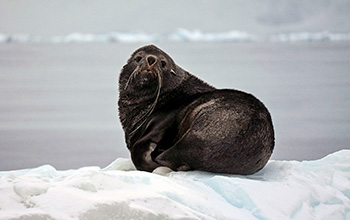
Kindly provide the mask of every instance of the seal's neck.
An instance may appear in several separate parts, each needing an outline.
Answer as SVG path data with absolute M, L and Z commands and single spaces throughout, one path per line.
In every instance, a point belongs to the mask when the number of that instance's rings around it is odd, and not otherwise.
M 134 94 L 124 92 L 120 92 L 119 97 L 118 105 L 119 107 L 119 116 L 125 132 L 130 133 L 133 128 L 134 127 L 135 127 L 138 121 L 142 120 L 142 119 L 152 107 L 153 103 L 155 102 L 156 96 L 156 91 L 155 91 L 151 93 L 132 93 Z

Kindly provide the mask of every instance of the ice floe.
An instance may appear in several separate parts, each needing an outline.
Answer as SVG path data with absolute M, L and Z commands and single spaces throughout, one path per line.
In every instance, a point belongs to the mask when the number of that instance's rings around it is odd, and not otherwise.
M 319 160 L 311 161 L 270 161 L 264 169 L 253 175 L 246 176 L 217 174 L 198 171 L 182 172 L 173 172 L 166 168 L 159 168 L 153 173 L 136 171 L 130 159 L 119 158 L 105 168 L 93 167 L 86 167 L 75 170 L 60 171 L 49 165 L 31 169 L 0 172 L 0 219 L 153 219 L 290 219 L 350 219 L 350 150 L 342 150 Z

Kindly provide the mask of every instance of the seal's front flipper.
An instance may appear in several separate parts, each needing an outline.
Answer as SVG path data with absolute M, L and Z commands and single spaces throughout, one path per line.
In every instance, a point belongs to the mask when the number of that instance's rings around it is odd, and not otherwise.
M 156 160 L 156 156 L 157 157 L 165 151 L 166 150 L 159 147 L 154 147 L 156 148 L 152 151 L 151 156 L 152 161 L 155 161 L 153 162 L 158 163 Z
M 133 162 L 133 163 L 138 170 L 141 170 L 151 172 L 160 165 L 158 164 L 152 160 L 151 153 L 156 149 L 157 145 L 156 143 L 148 141 L 144 142 L 141 142 L 134 146 L 131 150 L 131 158 Z
M 192 170 L 191 165 L 200 162 L 200 158 L 191 158 L 192 152 L 191 153 L 188 147 L 192 143 L 197 143 L 199 142 L 195 140 L 193 135 L 189 134 L 189 132 L 188 132 L 179 139 L 173 146 L 168 149 L 167 149 L 156 157 L 155 160 L 158 164 L 162 166 L 166 166 L 172 169 L 173 170 L 181 171 L 185 171 Z

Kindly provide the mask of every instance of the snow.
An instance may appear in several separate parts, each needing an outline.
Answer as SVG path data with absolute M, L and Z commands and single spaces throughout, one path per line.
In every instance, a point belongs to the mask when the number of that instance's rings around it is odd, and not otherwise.
M 128 43 L 143 42 L 283 42 L 328 41 L 334 42 L 345 41 L 350 41 L 350 33 L 334 33 L 326 31 L 320 32 L 303 32 L 281 33 L 262 35 L 257 35 L 242 31 L 234 30 L 223 32 L 204 32 L 200 30 L 188 30 L 180 27 L 178 30 L 167 34 L 157 33 L 133 32 L 114 32 L 102 34 L 82 33 L 77 32 L 66 35 L 48 37 L 38 36 L 34 36 L 27 34 L 10 34 L 0 33 L 0 43 L 38 43 L 42 42 L 57 43 L 89 43 L 112 42 Z
M 136 171 L 130 159 L 119 158 L 105 168 L 93 167 L 85 167 L 80 169 L 60 171 L 49 165 L 31 169 L 0 172 L 0 219 L 153 219 L 328 219 L 350 219 L 350 150 L 343 150 L 314 161 L 270 161 L 264 169 L 253 175 L 247 176 L 217 174 L 198 171 L 184 172 L 173 172 L 168 168 L 160 167 L 152 173 Z

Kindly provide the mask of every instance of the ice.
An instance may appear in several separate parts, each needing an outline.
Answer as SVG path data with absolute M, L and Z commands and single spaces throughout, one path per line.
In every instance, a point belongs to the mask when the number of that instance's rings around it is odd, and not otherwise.
M 55 36 L 48 40 L 54 43 L 73 43 L 71 42 L 79 43 L 100 42 L 122 42 L 126 43 L 141 42 L 147 42 L 156 41 L 157 39 L 157 35 L 155 34 L 148 34 L 140 32 L 111 32 L 113 33 L 101 34 L 97 35 L 93 34 L 75 33 L 70 34 L 65 36 Z
M 181 28 L 168 34 L 160 33 L 130 32 L 112 32 L 103 34 L 81 33 L 78 32 L 60 36 L 45 37 L 39 36 L 32 36 L 28 34 L 10 34 L 0 33 L 0 43 L 38 43 L 42 42 L 59 43 L 95 43 L 108 42 L 131 43 L 140 42 L 144 43 L 151 42 L 230 42 L 279 42 L 322 41 L 332 41 L 330 42 L 346 41 L 350 41 L 350 33 L 334 33 L 326 31 L 320 32 L 308 32 L 282 33 L 263 35 L 257 35 L 238 30 L 232 30 L 224 32 L 204 32 L 200 30 L 190 30 Z
M 245 32 L 235 30 L 226 32 L 212 33 L 203 33 L 202 31 L 198 30 L 194 30 L 192 31 L 184 29 L 180 29 L 170 35 L 169 35 L 168 39 L 172 41 L 183 41 L 204 42 L 227 42 L 234 41 L 232 42 L 243 41 L 254 41 L 258 40 L 258 37 L 251 34 L 249 34 Z
M 198 171 L 182 172 L 172 172 L 169 168 L 161 167 L 152 173 L 136 171 L 130 159 L 119 158 L 105 168 L 93 167 L 85 167 L 75 170 L 58 171 L 54 167 L 47 165 L 32 169 L 9 171 L 0 172 L 0 219 L 328 219 L 350 219 L 350 150 L 342 150 L 319 160 L 298 162 L 294 161 L 270 161 L 264 169 L 253 175 L 247 176 L 217 174 Z
M 332 33 L 328 32 L 324 31 L 326 32 L 313 32 L 315 33 L 309 32 L 288 33 L 281 33 L 273 35 L 270 36 L 269 40 L 273 42 L 288 42 L 309 41 L 330 41 L 334 42 L 339 41 L 346 41 L 350 40 L 350 33 Z

